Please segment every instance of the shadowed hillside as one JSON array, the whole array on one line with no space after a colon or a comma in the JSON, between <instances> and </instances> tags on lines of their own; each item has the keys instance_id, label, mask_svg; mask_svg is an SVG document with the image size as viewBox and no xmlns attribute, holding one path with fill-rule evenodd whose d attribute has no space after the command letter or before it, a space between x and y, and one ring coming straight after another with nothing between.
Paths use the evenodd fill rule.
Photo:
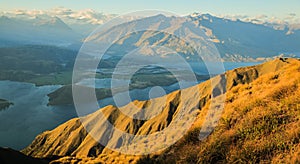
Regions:
<instances>
[{"instance_id":1,"label":"shadowed hillside","mask_svg":"<svg viewBox=\"0 0 300 164\"><path fill-rule=\"evenodd\" d=\"M79 118L72 119L51 131L47 131L37 136L35 140L26 148L22 152L30 156L40 158L50 158L56 156L63 157L55 161L69 163L84 162L130 163L143 163L147 162L152 163L226 163L243 163L248 161L259 162L288 162L299 162L300 146L299 142L300 126L300 106L300 90L298 86L300 81L300 61L296 59L285 59L281 58L256 66L241 68L226 72L226 76L219 75L194 87L171 93L163 97L144 101L135 101L121 109L111 106L105 107L83 118L83 123L100 125L97 130L101 140L109 135L108 145L117 145L121 146L128 144L118 134L111 131L105 124L105 119L101 119L100 112L118 129L134 135L148 135L169 128L174 122L184 126L185 122L175 120L182 107L197 116L196 120L185 136L168 149L149 156L131 156L112 151L99 144L84 128ZM226 90L225 108L217 127L209 137L203 141L198 140L199 131L202 126L211 103L211 98L223 96ZM136 140L136 152L156 146L159 139L149 140ZM126 110L132 115L156 114L154 109L163 109L157 116L147 120L137 120L124 115L120 110ZM179 129L169 131L164 143L172 143L172 137L177 135ZM225 76L227 80L226 86L218 85ZM133 110L132 105L138 106L138 110ZM186 94L184 99L179 98L182 94Z\"/></svg>"},{"instance_id":2,"label":"shadowed hillside","mask_svg":"<svg viewBox=\"0 0 300 164\"><path fill-rule=\"evenodd\" d=\"M0 148L0 163L3 164L11 164L15 163L30 164L44 164L49 163L49 162L45 160L37 159L30 157L27 156L17 151L7 148Z\"/></svg>"}]
</instances>

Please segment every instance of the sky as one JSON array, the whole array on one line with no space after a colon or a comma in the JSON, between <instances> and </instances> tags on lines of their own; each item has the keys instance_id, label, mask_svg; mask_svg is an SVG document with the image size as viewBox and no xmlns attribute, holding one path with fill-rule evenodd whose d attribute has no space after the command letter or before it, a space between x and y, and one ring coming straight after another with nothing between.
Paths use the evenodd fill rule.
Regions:
<instances>
[{"instance_id":1,"label":"sky","mask_svg":"<svg viewBox=\"0 0 300 164\"><path fill-rule=\"evenodd\" d=\"M218 15L247 15L249 16L262 15L272 16L280 18L284 18L291 14L296 14L297 17L300 17L300 0L226 0L150 0L101 0L0 0L0 10L3 11L19 9L40 10L45 10L58 7L62 7L69 8L73 10L92 9L101 12L113 14L123 14L136 11L147 10L161 10L183 15L190 14L194 12L207 13Z\"/></svg>"}]
</instances>

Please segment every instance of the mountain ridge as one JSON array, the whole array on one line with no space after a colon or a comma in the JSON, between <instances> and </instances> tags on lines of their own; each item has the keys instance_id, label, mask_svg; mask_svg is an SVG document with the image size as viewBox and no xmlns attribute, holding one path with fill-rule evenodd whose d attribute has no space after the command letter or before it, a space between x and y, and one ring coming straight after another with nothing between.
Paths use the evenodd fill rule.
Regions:
<instances>
[{"instance_id":1,"label":"mountain ridge","mask_svg":"<svg viewBox=\"0 0 300 164\"><path fill-rule=\"evenodd\" d=\"M22 152L29 156L41 158L50 158L53 156L60 156L62 161L78 160L82 162L86 161L115 163L122 162L130 162L146 159L141 156L136 156L124 155L110 150L104 147L96 141L87 132L81 124L80 119L76 118L63 124L51 131L47 131L37 136L35 140L26 148ZM182 91L176 91L164 96L167 99L157 98L157 101L152 108L158 108L163 107L164 109L161 114L147 121L138 121L129 118L120 112L118 108L111 106L105 107L90 115L83 117L86 122L97 122L97 124L103 124L103 120L96 119L100 112L103 112L105 116L114 126L123 131L133 134L150 134L168 127L173 122L169 118L176 118L178 107L183 102L178 100L178 97ZM251 83L258 83L266 78L276 80L280 82L281 76L290 78L289 81L294 81L297 85L297 79L300 69L300 61L296 59L292 59L278 58L278 59L262 64L255 66L235 69L231 71L226 72L227 83L226 84L226 93L228 93L226 100L226 104L239 100L235 89L248 86L251 90ZM190 88L186 89L189 96L188 100L193 104L187 108L193 108L194 104L196 108L190 111L195 112L198 116L194 125L192 125L190 132L197 127L201 126L203 122L203 118L207 112L211 101L212 94L221 94L225 92L223 86L210 86L212 80L220 81L222 76L218 75L212 79ZM131 102L141 109L148 106L154 99L147 101L137 101ZM120 136L116 136L113 134L109 134L113 137L108 141L114 144L119 143ZM103 129L98 129L104 138L110 132ZM144 143L138 146L140 150L145 146L150 146L154 143ZM158 102L162 99L167 102L166 106ZM131 110L129 104L122 109ZM202 93L199 95L195 94L195 90L199 90ZM247 92L250 96L256 93L255 91ZM159 160L154 158L153 159L145 158L148 160ZM225 113L230 110L225 107ZM262 86L270 87L267 84ZM294 76L290 75L294 71Z\"/></svg>"},{"instance_id":2,"label":"mountain ridge","mask_svg":"<svg viewBox=\"0 0 300 164\"><path fill-rule=\"evenodd\" d=\"M224 61L266 61L283 54L286 57L294 57L298 55L300 51L299 47L300 30L294 27L292 31L286 27L277 29L264 24L257 24L250 22L219 17L208 14L201 14L199 15L192 15L181 17L192 24L196 25L193 29L202 30L208 36L207 40L216 45ZM6 42L15 42L19 44L48 44L62 46L79 49L82 42L85 38L89 34L98 26L87 21L87 18L94 20L93 16L105 19L101 24L109 20L110 16L105 17L102 13L98 16L91 11L88 11L76 14L67 10L60 11L60 9L49 16L43 12L35 12L28 14L24 11L19 11L24 14L1 13L0 21L7 23L1 23L0 27L2 34L0 38ZM154 27L160 24L163 26L168 26L168 24L172 24L183 31L192 29L189 26L188 29L183 21L174 22L175 17L160 16L159 19L153 19L157 16L145 18L140 22L139 26L147 24L146 20L157 20L151 23ZM128 44L138 35L127 36L115 45L117 45L122 42L126 43L121 48L140 46L148 42L151 43L151 38L160 37L164 35L149 32L142 36L148 36L143 38L135 43ZM66 20L66 16L60 16L61 12L68 15L73 18L79 17L77 21L83 21L83 23L76 24ZM176 39L172 41L172 37L158 40L161 45L168 43L172 46ZM122 33L124 27L114 31L111 35ZM33 36L28 35L28 31L35 31ZM47 23L42 26L35 26L31 24L39 24ZM190 53L184 48L181 53ZM55 24L51 24L51 20L57 20ZM198 33L190 32L190 34L199 35ZM119 17L121 20L126 18ZM8 22L12 22L10 26Z\"/></svg>"},{"instance_id":3,"label":"mountain ridge","mask_svg":"<svg viewBox=\"0 0 300 164\"><path fill-rule=\"evenodd\" d=\"M225 61L255 61L272 59L273 57L281 55L289 57L293 57L300 52L298 39L299 39L300 33L296 31L294 34L286 35L287 30L277 30L267 26L240 21L236 21L210 16L206 19L204 19L205 15L201 15L200 17L181 17L183 18L174 17L158 16L148 17L115 25L111 28L105 31L97 31L86 39L85 42L92 44L94 43L100 46L105 45L109 43L114 42L112 46L107 51L108 54L117 56L131 51L135 48L151 45L156 46L164 46L170 48L174 48L178 49L177 53L181 54L189 60L199 55L206 60L208 60L213 57L208 57L203 54L194 55L193 48L201 48L205 46L215 46L222 59ZM199 45L194 45L193 39L198 39ZM141 51L140 54L147 54L147 51ZM139 30L147 29L147 31L139 31ZM153 44L153 39L157 39L155 41ZM118 51L122 48L122 52Z\"/></svg>"}]
</instances>

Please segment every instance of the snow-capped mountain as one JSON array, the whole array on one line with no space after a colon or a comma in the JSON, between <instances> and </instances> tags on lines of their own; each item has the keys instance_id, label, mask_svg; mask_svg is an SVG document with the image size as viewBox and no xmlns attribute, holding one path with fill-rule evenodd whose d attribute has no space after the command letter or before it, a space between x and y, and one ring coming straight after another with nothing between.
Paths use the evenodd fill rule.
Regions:
<instances>
[{"instance_id":1,"label":"snow-capped mountain","mask_svg":"<svg viewBox=\"0 0 300 164\"><path fill-rule=\"evenodd\" d=\"M256 24L263 25L274 28L276 30L281 30L288 29L287 35L288 34L290 34L297 30L300 30L300 18L297 17L296 14L291 13L291 14L283 19L281 18L273 17L275 16L270 17L266 15L249 16L245 15L214 15L214 17L222 18L225 19L233 21L239 21L251 23ZM188 16L192 17L200 17L206 14L198 13L194 13Z\"/></svg>"},{"instance_id":2,"label":"snow-capped mountain","mask_svg":"<svg viewBox=\"0 0 300 164\"><path fill-rule=\"evenodd\" d=\"M41 17L37 16L33 17L14 17L0 16L0 39L3 41L2 44L5 44L5 42L17 42L25 44L49 44L62 45L71 44L77 40L80 41L82 36L75 32L66 24L58 17Z\"/></svg>"},{"instance_id":3,"label":"snow-capped mountain","mask_svg":"<svg viewBox=\"0 0 300 164\"><path fill-rule=\"evenodd\" d=\"M146 18L123 24L118 25L108 30L97 33L85 40L88 42L95 42L101 46L109 43L116 42L110 49L112 54L117 55L123 54L137 47L141 47L139 54L149 54L149 49L143 47L151 44L154 45L172 47L177 46L179 54L189 55L186 57L193 61L193 54L192 49L185 44L181 44L180 40L172 37L168 34L161 32L162 33L152 31L162 31L167 30L172 34L178 35L185 40L194 40L202 37L199 31L203 31L208 38L217 48L224 60L237 61L254 60L284 54L286 55L299 54L300 50L300 30L295 30L291 33L288 32L291 30L287 28L279 29L263 24L258 24L250 22L246 22L239 20L234 20L221 18L207 14L188 16L184 18L168 17L161 15ZM152 29L149 31L143 31L126 35L127 31L133 31L140 29ZM123 35L125 35L124 37L117 41L115 39Z\"/></svg>"},{"instance_id":4,"label":"snow-capped mountain","mask_svg":"<svg viewBox=\"0 0 300 164\"><path fill-rule=\"evenodd\" d=\"M58 17L68 24L102 24L108 20L115 16L116 15L110 14L104 14L90 9L75 11L65 8L53 8L55 9L47 10L22 10L4 11L0 12L0 15L4 15L10 17L25 19L31 19L37 17L41 17L45 18L54 17L54 16Z\"/></svg>"},{"instance_id":5,"label":"snow-capped mountain","mask_svg":"<svg viewBox=\"0 0 300 164\"><path fill-rule=\"evenodd\" d=\"M49 10L16 10L12 11L0 12L0 16L1 15L20 20L29 20L37 18L46 19L51 19L54 17L56 17L60 19L75 31L75 32L84 34L85 35L92 31L95 28L99 25L100 25L106 22L112 18L116 16L117 15L111 14L105 14L89 9L76 11L69 9L61 7L57 8L56 8Z\"/></svg>"},{"instance_id":6,"label":"snow-capped mountain","mask_svg":"<svg viewBox=\"0 0 300 164\"><path fill-rule=\"evenodd\" d=\"M116 14L106 14L91 9L79 10L77 11L62 7L58 7L48 10L22 10L4 11L0 11L0 16L6 16L10 18L14 18L24 20L28 20L33 19L38 17L45 19L49 19L53 17L57 17L60 19L77 32L87 34L87 31L90 32L99 25L100 25L108 21L117 16ZM214 17L222 18L226 20L247 22L249 23L265 25L265 26L272 27L277 30L282 30L286 28L290 29L288 34L293 33L293 31L300 29L300 19L295 14L291 13L288 17L282 19L275 17L270 17L266 15L259 15L252 17L245 15L214 15ZM207 14L199 13L194 13L187 16L196 18L197 17L201 17Z\"/></svg>"},{"instance_id":7,"label":"snow-capped mountain","mask_svg":"<svg viewBox=\"0 0 300 164\"><path fill-rule=\"evenodd\" d=\"M88 41L106 42L107 43L114 41L113 38L119 36L129 30L140 27L159 27L155 30L167 29L168 28L175 33L181 32L180 35L188 38L199 38L200 33L196 31L203 31L208 38L218 49L222 57L228 60L247 60L251 58L269 57L282 54L299 54L300 50L300 24L296 22L299 19L293 15L284 21L276 18L270 18L266 16L259 16L252 18L245 16L215 16L208 14L203 14L195 13L181 18L171 17L160 15L148 18L141 18L133 23L125 25L119 25L103 33L97 33L90 37L86 38L91 32L117 15L105 14L90 9L78 11L64 8L56 8L51 10L20 10L0 12L0 35L1 45L18 42L22 44L35 44L76 45L76 50L80 47L83 40ZM150 52L148 47L143 47L145 43L146 44L152 43L152 39L158 39L155 44L160 45L167 45L171 47L175 45L176 39L172 41L173 38L166 34L147 31L130 35L116 42L115 46L111 47L116 54L129 48L142 47L139 51ZM184 44L180 44L180 53L193 54ZM119 19L125 19L122 15ZM184 36L188 30L189 34ZM132 20L133 18L125 18Z\"/></svg>"}]
</instances>

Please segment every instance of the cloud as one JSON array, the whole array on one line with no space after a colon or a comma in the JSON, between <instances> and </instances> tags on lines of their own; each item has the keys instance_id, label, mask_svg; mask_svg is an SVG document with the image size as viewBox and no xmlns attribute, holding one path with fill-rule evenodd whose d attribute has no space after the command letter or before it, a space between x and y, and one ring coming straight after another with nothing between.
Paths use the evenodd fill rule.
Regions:
<instances>
[{"instance_id":1,"label":"cloud","mask_svg":"<svg viewBox=\"0 0 300 164\"><path fill-rule=\"evenodd\" d=\"M269 17L266 15L260 14L262 15L259 15L255 16L255 19L267 19Z\"/></svg>"},{"instance_id":2,"label":"cloud","mask_svg":"<svg viewBox=\"0 0 300 164\"><path fill-rule=\"evenodd\" d=\"M116 16L112 14L105 14L89 9L83 10L79 10L77 11L62 7L58 7L48 10L16 10L4 12L1 12L0 14L3 15L10 17L23 18L21 19L38 18L36 17L42 18L46 18L57 17L61 19L68 24L93 24L97 25L98 24L102 24L107 21L111 19L111 18Z\"/></svg>"}]
</instances>

